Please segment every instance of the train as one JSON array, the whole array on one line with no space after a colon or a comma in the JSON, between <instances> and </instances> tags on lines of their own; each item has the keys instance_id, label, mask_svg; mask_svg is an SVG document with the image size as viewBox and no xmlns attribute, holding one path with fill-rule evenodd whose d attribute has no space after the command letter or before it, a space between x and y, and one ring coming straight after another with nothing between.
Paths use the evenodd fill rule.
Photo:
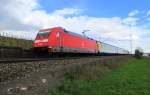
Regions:
<instances>
[{"instance_id":1,"label":"train","mask_svg":"<svg viewBox=\"0 0 150 95\"><path fill-rule=\"evenodd\" d=\"M86 37L83 35L78 34L67 30L65 28L59 27L52 27L54 28L43 29L39 30L33 44L34 49L37 51L45 51L46 53L53 54L58 53L56 54L62 53L83 54L91 54L108 55L114 55L125 54L129 54L129 51L125 50L126 49L121 48L105 43L98 41L88 37Z\"/></svg>"}]
</instances>

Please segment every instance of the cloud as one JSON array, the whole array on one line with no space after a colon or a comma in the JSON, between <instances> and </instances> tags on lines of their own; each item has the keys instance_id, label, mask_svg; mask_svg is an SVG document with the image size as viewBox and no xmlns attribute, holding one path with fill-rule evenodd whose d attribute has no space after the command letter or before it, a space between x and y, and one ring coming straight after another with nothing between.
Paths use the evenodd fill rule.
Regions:
<instances>
[{"instance_id":1,"label":"cloud","mask_svg":"<svg viewBox=\"0 0 150 95\"><path fill-rule=\"evenodd\" d=\"M138 10L133 10L135 11L131 11L128 15L130 17L137 15L139 12Z\"/></svg>"},{"instance_id":2,"label":"cloud","mask_svg":"<svg viewBox=\"0 0 150 95\"><path fill-rule=\"evenodd\" d=\"M65 8L63 9L54 11L54 12L51 14L55 16L56 15L63 16L70 15L74 14L74 15L79 13L80 12L82 11L80 9L72 8Z\"/></svg>"},{"instance_id":3,"label":"cloud","mask_svg":"<svg viewBox=\"0 0 150 95\"><path fill-rule=\"evenodd\" d=\"M31 13L33 9L35 9L38 4L36 1L37 0L1 0L0 3L0 22L1 20L0 25L0 30L22 30L24 29L29 30L33 28L33 26L29 25L24 23L23 20L26 16L27 18L27 15Z\"/></svg>"},{"instance_id":4,"label":"cloud","mask_svg":"<svg viewBox=\"0 0 150 95\"><path fill-rule=\"evenodd\" d=\"M147 13L147 16L150 16L150 9Z\"/></svg>"},{"instance_id":5,"label":"cloud","mask_svg":"<svg viewBox=\"0 0 150 95\"><path fill-rule=\"evenodd\" d=\"M83 10L79 8L65 8L52 11L54 12L48 13L44 10L40 9L40 6L37 0L1 0L0 3L0 31L4 33L9 33L9 34L21 37L30 38L34 39L39 29L44 28L48 28L52 27L59 26L66 28L68 30L81 34L83 30L91 30L88 32L86 32L86 35L93 38L113 44L122 47L126 49L129 49L129 41L132 37L133 43L135 43L134 48L136 48L136 46L141 46L141 41L144 47L143 48L147 51L149 51L150 45L147 44L148 41L150 41L149 39L145 39L143 40L142 36L145 35L150 35L149 30L150 32L150 29L143 29L136 26L138 22L141 19L133 17L134 16L139 12L136 10L130 13L129 12L129 17L124 18L116 17L107 18L97 17L90 17L86 15L81 15L81 13L85 10Z\"/></svg>"},{"instance_id":6,"label":"cloud","mask_svg":"<svg viewBox=\"0 0 150 95\"><path fill-rule=\"evenodd\" d=\"M133 17L128 17L124 19L123 18L123 23L130 26L134 26L138 23L136 22L140 19Z\"/></svg>"}]
</instances>

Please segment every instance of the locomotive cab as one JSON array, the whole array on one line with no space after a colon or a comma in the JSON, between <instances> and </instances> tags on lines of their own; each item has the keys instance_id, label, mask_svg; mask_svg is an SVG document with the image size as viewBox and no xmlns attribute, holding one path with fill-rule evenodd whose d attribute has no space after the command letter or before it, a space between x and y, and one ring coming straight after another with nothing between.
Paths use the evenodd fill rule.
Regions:
<instances>
[{"instance_id":1,"label":"locomotive cab","mask_svg":"<svg viewBox=\"0 0 150 95\"><path fill-rule=\"evenodd\" d=\"M62 41L63 29L59 27L55 27L57 28L46 29L40 30L37 35L33 45L35 50L36 50L37 53L37 51L41 52L43 51L48 53L57 52L62 52Z\"/></svg>"},{"instance_id":2,"label":"locomotive cab","mask_svg":"<svg viewBox=\"0 0 150 95\"><path fill-rule=\"evenodd\" d=\"M43 30L41 31L39 31L37 35L34 43L34 47L47 47L48 45L48 39L51 33L50 30L45 31Z\"/></svg>"},{"instance_id":3,"label":"locomotive cab","mask_svg":"<svg viewBox=\"0 0 150 95\"><path fill-rule=\"evenodd\" d=\"M48 41L50 40L48 40L50 36L51 32L50 29L46 29L48 30L40 30L37 35L33 44L34 48L34 52L38 54L43 54L41 55L46 54L47 54L48 50L47 46L48 48Z\"/></svg>"}]
</instances>

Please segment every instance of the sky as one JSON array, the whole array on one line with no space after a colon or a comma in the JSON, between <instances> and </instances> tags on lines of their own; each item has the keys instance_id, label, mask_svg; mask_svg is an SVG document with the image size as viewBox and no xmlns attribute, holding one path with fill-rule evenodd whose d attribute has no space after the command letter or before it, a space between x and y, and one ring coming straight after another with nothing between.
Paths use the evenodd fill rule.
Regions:
<instances>
[{"instance_id":1,"label":"sky","mask_svg":"<svg viewBox=\"0 0 150 95\"><path fill-rule=\"evenodd\" d=\"M74 32L81 34L85 30L91 30L87 32L86 31L85 35L100 41L114 45L119 47L124 48L130 51L131 49L131 42L133 47L132 51L138 47L142 48L144 52L150 52L150 5L150 0L56 0L4 0L0 0L0 34L6 35L10 35L15 37L31 39L34 39L38 31L43 28L49 28L59 26L63 27L68 30Z\"/></svg>"}]
</instances>

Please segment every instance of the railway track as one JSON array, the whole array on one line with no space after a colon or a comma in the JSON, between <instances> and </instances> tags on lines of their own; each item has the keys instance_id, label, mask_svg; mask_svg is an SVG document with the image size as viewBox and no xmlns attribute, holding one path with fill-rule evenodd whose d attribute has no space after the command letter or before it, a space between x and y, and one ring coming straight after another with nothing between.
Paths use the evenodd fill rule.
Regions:
<instances>
[{"instance_id":1,"label":"railway track","mask_svg":"<svg viewBox=\"0 0 150 95\"><path fill-rule=\"evenodd\" d=\"M70 59L75 59L88 58L86 57L93 58L98 58L105 59L111 57L116 57L114 56L78 56L74 57L63 57L49 58L48 57L42 58L38 57L40 58L4 58L0 59L0 63L15 63L24 62L28 62L41 61L55 60L59 60Z\"/></svg>"},{"instance_id":2,"label":"railway track","mask_svg":"<svg viewBox=\"0 0 150 95\"><path fill-rule=\"evenodd\" d=\"M39 61L44 61L49 59L47 58L38 59L24 58L14 58L16 59L12 58L10 59L0 59L0 63L13 63L22 62L26 62Z\"/></svg>"},{"instance_id":3,"label":"railway track","mask_svg":"<svg viewBox=\"0 0 150 95\"><path fill-rule=\"evenodd\" d=\"M54 60L58 60L71 59L75 59L86 58L84 57L64 57L62 58L13 58L9 59L9 58L0 59L0 63L13 63L24 62L28 62L39 61L43 61Z\"/></svg>"}]
</instances>

